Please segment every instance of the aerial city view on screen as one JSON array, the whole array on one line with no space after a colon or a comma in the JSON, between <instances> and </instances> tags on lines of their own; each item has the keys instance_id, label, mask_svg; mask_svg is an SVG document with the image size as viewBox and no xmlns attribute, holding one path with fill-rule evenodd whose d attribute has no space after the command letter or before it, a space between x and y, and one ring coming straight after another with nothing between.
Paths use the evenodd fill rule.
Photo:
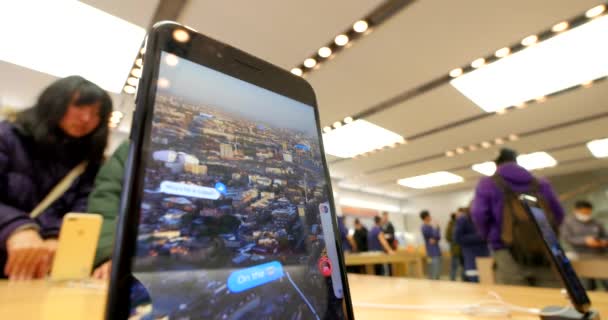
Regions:
<instances>
[{"instance_id":1,"label":"aerial city view on screen","mask_svg":"<svg viewBox=\"0 0 608 320\"><path fill-rule=\"evenodd\" d=\"M293 106L281 105L276 108L305 108L289 120L289 115L270 112L258 113L253 120L251 114L238 109L205 105L198 101L189 101L175 94L170 88L157 92L148 151L146 155L144 187L136 254L133 267L134 273L143 286L133 286L133 318L146 314L151 319L166 317L173 319L306 319L342 318L342 301L332 294L331 268L340 268L328 260L319 207L328 200L325 173L321 159L313 109L295 102ZM298 129L302 122L310 126L308 130ZM152 299L152 306L146 305L147 295ZM302 112L308 113L309 119L301 119Z\"/></svg>"}]
</instances>

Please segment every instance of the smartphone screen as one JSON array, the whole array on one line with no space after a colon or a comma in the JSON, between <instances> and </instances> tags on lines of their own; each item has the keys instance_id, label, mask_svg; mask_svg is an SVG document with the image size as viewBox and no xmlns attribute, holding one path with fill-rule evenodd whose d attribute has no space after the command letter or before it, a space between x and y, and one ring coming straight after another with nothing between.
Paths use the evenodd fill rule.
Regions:
<instances>
[{"instance_id":1,"label":"smartphone screen","mask_svg":"<svg viewBox=\"0 0 608 320\"><path fill-rule=\"evenodd\" d=\"M587 308L590 304L590 301L583 286L574 270L570 261L563 250L556 235L547 219L544 211L532 202L526 201L530 210L531 215L539 228L543 239L548 249L557 270L571 298L577 309L582 309L585 305ZM578 310L584 312L588 310Z\"/></svg>"},{"instance_id":2,"label":"smartphone screen","mask_svg":"<svg viewBox=\"0 0 608 320\"><path fill-rule=\"evenodd\" d=\"M329 180L323 163L315 112L313 107L167 52L162 51L149 141L143 151L144 183L135 254L132 263L132 271L135 278L131 293L131 317L142 317L180 319L345 319L342 285L333 225L328 218Z\"/></svg>"}]
</instances>

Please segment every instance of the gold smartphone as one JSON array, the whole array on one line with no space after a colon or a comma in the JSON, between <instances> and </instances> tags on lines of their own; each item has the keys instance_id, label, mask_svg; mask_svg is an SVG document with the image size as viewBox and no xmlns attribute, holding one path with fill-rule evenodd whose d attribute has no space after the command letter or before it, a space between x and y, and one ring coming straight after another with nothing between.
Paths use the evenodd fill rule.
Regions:
<instances>
[{"instance_id":1,"label":"gold smartphone","mask_svg":"<svg viewBox=\"0 0 608 320\"><path fill-rule=\"evenodd\" d=\"M69 213L64 216L58 240L58 245L52 266L51 275L51 280L67 280L84 279L89 277L92 269L102 223L103 219L101 215L97 214L83 213Z\"/></svg>"}]
</instances>

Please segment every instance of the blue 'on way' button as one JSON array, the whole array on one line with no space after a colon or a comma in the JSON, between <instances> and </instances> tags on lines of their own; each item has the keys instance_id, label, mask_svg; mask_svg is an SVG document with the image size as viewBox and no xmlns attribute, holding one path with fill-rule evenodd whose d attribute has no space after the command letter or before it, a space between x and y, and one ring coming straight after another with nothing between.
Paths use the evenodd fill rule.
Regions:
<instances>
[{"instance_id":1,"label":"blue 'on way' button","mask_svg":"<svg viewBox=\"0 0 608 320\"><path fill-rule=\"evenodd\" d=\"M239 270L234 272L228 277L227 284L228 289L232 292L238 293L276 280L284 276L283 268L281 264L276 261L270 262L247 268Z\"/></svg>"}]
</instances>

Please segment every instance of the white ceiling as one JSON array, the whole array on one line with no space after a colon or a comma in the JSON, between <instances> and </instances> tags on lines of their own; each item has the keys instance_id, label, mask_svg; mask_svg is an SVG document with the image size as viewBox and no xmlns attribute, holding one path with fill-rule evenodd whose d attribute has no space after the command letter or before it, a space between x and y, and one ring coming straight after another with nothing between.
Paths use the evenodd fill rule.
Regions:
<instances>
[{"instance_id":1,"label":"white ceiling","mask_svg":"<svg viewBox=\"0 0 608 320\"><path fill-rule=\"evenodd\" d=\"M594 0L538 0L534 1L518 0L503 2L476 0L447 1L431 0L418 0L313 72L307 77L317 92L322 125L327 125L444 75L450 70L549 27L555 23L579 14L602 1ZM471 152L452 158L441 156L445 151L514 133L519 134L608 111L608 80L587 89L575 90L550 99L544 103L513 111L501 116L495 115L423 137L398 148L378 152L367 157L337 161L330 156L332 176L337 176L341 187L365 190L401 198L473 187L480 175L468 168L471 164L495 158L496 148ZM254 54L286 69L296 66L339 33L367 14L383 1L325 1L315 0L303 2L283 1L214 1L190 0L178 20L205 34ZM408 137L460 120L482 114L481 110L450 86L446 84L366 119ZM579 124L525 137L508 145L524 152L547 150L570 144L607 136L608 116ZM54 78L0 61L0 104L30 106L37 93ZM157 5L158 0L86 0L85 2L138 25L148 28ZM608 166L607 160L594 160L583 145L550 152L561 164L554 168L538 171L540 175L556 175ZM421 191L404 188L395 183L397 179L430 172L450 169L466 178L465 183ZM131 98L113 97L120 108L129 109ZM126 131L131 120L127 116L123 125Z\"/></svg>"}]
</instances>

